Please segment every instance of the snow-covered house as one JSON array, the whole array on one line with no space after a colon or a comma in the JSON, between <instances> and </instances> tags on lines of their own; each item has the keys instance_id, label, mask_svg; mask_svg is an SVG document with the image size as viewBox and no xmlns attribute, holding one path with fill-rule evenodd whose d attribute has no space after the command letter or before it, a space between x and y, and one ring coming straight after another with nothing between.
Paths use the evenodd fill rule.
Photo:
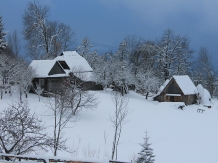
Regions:
<instances>
[{"instance_id":1,"label":"snow-covered house","mask_svg":"<svg viewBox=\"0 0 218 163\"><path fill-rule=\"evenodd\" d=\"M60 64L67 73L72 72L75 74L73 75L80 75L76 77L82 78L82 80L87 81L94 81L92 73L93 73L93 69L90 66L86 60L86 59L81 56L75 51L67 51L62 53L53 60L55 60Z\"/></svg>"},{"instance_id":2,"label":"snow-covered house","mask_svg":"<svg viewBox=\"0 0 218 163\"><path fill-rule=\"evenodd\" d=\"M161 85L161 89L158 93L154 98L155 101L164 102L183 102L188 105L191 104L193 104L197 102L197 94L196 96L197 91L196 87L188 75L182 75L180 76L174 76L162 86Z\"/></svg>"},{"instance_id":3,"label":"snow-covered house","mask_svg":"<svg viewBox=\"0 0 218 163\"><path fill-rule=\"evenodd\" d=\"M36 84L38 84L45 90L49 91L53 91L59 89L62 83L63 79L64 79L72 75L79 79L82 83L82 87L87 90L93 90L102 89L102 86L95 83L92 74L93 70L85 59L81 56L75 51L69 51L59 54L61 55L52 60L34 60L30 63L30 67L32 67L35 71L35 73L33 81L33 87L36 87Z\"/></svg>"}]
</instances>

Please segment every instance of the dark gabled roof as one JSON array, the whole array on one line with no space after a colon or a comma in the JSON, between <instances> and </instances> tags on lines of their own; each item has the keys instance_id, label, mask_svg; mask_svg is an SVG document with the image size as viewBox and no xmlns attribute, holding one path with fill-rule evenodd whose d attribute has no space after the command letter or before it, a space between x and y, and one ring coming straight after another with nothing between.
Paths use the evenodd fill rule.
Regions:
<instances>
[{"instance_id":1,"label":"dark gabled roof","mask_svg":"<svg viewBox=\"0 0 218 163\"><path fill-rule=\"evenodd\" d=\"M69 66L68 65L65 61L58 61L64 70L65 69L70 70Z\"/></svg>"}]
</instances>

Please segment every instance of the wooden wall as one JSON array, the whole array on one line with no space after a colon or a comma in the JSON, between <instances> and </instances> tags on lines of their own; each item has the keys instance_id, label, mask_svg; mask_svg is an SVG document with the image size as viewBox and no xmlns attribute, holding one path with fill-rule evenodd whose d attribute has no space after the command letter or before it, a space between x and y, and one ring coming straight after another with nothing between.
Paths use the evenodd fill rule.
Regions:
<instances>
[{"instance_id":1,"label":"wooden wall","mask_svg":"<svg viewBox=\"0 0 218 163\"><path fill-rule=\"evenodd\" d=\"M161 94L155 97L154 98L155 101L164 102L183 102L188 105L196 103L197 98L195 94L189 95L184 95L177 83L176 83L174 79L172 79L167 85L161 93ZM181 96L166 96L166 94L181 94Z\"/></svg>"}]
</instances>

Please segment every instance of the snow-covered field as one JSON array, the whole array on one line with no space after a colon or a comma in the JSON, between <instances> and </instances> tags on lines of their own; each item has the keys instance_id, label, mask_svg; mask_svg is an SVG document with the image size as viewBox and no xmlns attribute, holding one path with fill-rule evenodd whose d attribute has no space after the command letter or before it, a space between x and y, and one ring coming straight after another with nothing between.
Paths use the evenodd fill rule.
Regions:
<instances>
[{"instance_id":1,"label":"snow-covered field","mask_svg":"<svg viewBox=\"0 0 218 163\"><path fill-rule=\"evenodd\" d=\"M154 151L156 163L218 163L218 100L212 100L213 104L211 109L207 108L201 105L196 105L186 106L183 111L177 108L182 103L161 103L149 100L145 100L145 97L135 93L136 92L130 92L129 97L129 102L128 106L132 110L128 117L128 122L124 125L118 150L118 161L131 161L141 149L139 143L143 143L143 138L147 129L151 145ZM65 130L65 137L68 138L67 145L76 152L72 154L64 152L59 152L58 156L70 158L86 158L101 159L108 158L110 160L113 136L113 128L109 119L109 115L112 115L115 107L111 100L111 90L95 92L99 103L97 108L93 110L82 111L78 117L78 122L69 125L70 127ZM38 102L38 97L33 94L29 94L28 100L32 111L35 111L45 122L48 127L52 124L52 120L50 116L51 112L45 107L43 102ZM0 111L9 105L12 101L18 100L15 94L11 97L6 93L0 101ZM52 156L52 153L46 153L42 151L38 154L43 155ZM204 113L197 113L198 108L206 110ZM48 132L52 133L52 129L48 128Z\"/></svg>"}]
</instances>

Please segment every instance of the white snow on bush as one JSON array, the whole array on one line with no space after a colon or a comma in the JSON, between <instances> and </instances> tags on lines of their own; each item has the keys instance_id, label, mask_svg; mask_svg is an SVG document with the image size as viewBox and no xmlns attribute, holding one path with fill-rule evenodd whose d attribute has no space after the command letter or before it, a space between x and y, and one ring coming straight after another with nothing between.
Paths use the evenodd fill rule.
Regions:
<instances>
[{"instance_id":1,"label":"white snow on bush","mask_svg":"<svg viewBox=\"0 0 218 163\"><path fill-rule=\"evenodd\" d=\"M197 85L197 89L198 95L197 93L198 97L198 100L199 104L210 105L211 105L211 96L208 90L204 88L202 88L204 87L200 84Z\"/></svg>"}]
</instances>

